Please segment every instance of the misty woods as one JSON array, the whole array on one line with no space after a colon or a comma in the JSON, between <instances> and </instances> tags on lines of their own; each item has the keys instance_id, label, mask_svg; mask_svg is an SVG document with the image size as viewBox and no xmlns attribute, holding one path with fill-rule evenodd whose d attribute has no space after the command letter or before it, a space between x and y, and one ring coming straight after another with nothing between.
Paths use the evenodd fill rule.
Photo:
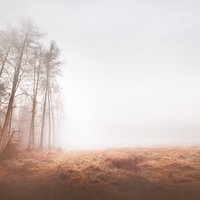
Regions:
<instances>
[{"instance_id":1,"label":"misty woods","mask_svg":"<svg viewBox=\"0 0 200 200\"><path fill-rule=\"evenodd\" d=\"M62 110L62 105L60 89L57 79L61 72L60 68L61 64L59 56L60 56L60 51L55 42L51 41L47 47L41 42L45 41L45 35L39 31L37 27L34 26L30 20L25 20L16 27L12 27L10 26L0 31L0 154L11 144L16 144L19 146L28 150L33 149L55 148L58 144L58 137L59 133L56 130L58 126L60 114Z\"/></svg>"}]
</instances>

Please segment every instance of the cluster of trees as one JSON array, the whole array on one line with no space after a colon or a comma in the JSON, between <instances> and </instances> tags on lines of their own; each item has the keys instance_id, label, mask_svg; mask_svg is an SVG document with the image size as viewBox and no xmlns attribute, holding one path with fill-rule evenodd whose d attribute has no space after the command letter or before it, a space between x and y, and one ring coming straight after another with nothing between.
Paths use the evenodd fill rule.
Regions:
<instances>
[{"instance_id":1,"label":"cluster of trees","mask_svg":"<svg viewBox=\"0 0 200 200\"><path fill-rule=\"evenodd\" d=\"M59 84L56 78L61 74L60 65L61 67L60 54L60 50L54 41L51 41L47 48L43 43L45 35L38 30L29 19L20 22L18 26L14 27L9 26L2 30L0 30L0 154L11 141L17 141L18 144L29 150L35 148L41 149L48 148L50 149L58 146L58 132L55 131L59 125L59 117L62 110L62 102Z\"/></svg>"}]
</instances>

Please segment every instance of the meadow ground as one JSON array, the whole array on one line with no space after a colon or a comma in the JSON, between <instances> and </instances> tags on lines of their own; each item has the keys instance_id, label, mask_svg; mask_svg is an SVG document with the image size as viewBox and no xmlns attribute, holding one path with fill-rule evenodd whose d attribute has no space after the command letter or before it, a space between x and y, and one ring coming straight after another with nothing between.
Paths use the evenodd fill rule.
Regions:
<instances>
[{"instance_id":1,"label":"meadow ground","mask_svg":"<svg viewBox=\"0 0 200 200\"><path fill-rule=\"evenodd\" d=\"M61 152L46 152L40 153L35 151L22 153L17 158L9 160L4 160L0 162L0 199L3 200L200 200L200 147L180 148L149 148L127 149L113 149L101 151Z\"/></svg>"}]
</instances>

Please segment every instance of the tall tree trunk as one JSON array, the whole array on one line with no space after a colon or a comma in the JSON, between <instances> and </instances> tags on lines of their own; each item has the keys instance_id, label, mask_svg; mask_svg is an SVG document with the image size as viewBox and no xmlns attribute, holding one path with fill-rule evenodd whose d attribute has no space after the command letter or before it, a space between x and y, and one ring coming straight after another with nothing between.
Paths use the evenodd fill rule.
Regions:
<instances>
[{"instance_id":1,"label":"tall tree trunk","mask_svg":"<svg viewBox=\"0 0 200 200\"><path fill-rule=\"evenodd\" d=\"M49 80L50 67L51 61L51 48L53 47L50 47L50 52L48 56L48 63L46 67L47 68L46 71L46 80L45 91L44 102L43 107L42 122L41 133L40 144L39 148L40 146L40 150L43 150L44 142L44 130L45 122L46 112L47 96L48 94Z\"/></svg>"},{"instance_id":2,"label":"tall tree trunk","mask_svg":"<svg viewBox=\"0 0 200 200\"><path fill-rule=\"evenodd\" d=\"M8 137L10 137L11 133L12 122L13 108L12 106L9 122L9 128L8 133Z\"/></svg>"},{"instance_id":3,"label":"tall tree trunk","mask_svg":"<svg viewBox=\"0 0 200 200\"><path fill-rule=\"evenodd\" d=\"M50 151L51 147L51 109L50 96L50 88L48 88L48 101L49 111L48 109L49 117L49 121L48 119L49 125L49 143L48 146Z\"/></svg>"},{"instance_id":4,"label":"tall tree trunk","mask_svg":"<svg viewBox=\"0 0 200 200\"><path fill-rule=\"evenodd\" d=\"M43 108L42 123L41 133L40 144L40 149L43 150L44 136L44 127L45 123L46 109L47 98L48 86L49 73L49 69L47 69L47 77L45 91L44 103Z\"/></svg>"},{"instance_id":5,"label":"tall tree trunk","mask_svg":"<svg viewBox=\"0 0 200 200\"><path fill-rule=\"evenodd\" d=\"M57 146L56 145L55 132L55 125L54 110L53 103L51 89L50 92L50 99L51 107L52 121L52 125L53 131L52 129L53 136L52 140L53 138L53 147Z\"/></svg>"},{"instance_id":6,"label":"tall tree trunk","mask_svg":"<svg viewBox=\"0 0 200 200\"><path fill-rule=\"evenodd\" d=\"M40 76L41 60L41 51L40 54L38 69L37 66L36 60L35 59L34 71L34 75L33 92L33 102L32 106L31 121L30 127L29 138L27 150L31 150L29 149L34 148L35 138L35 117L36 113L37 99L38 89ZM37 78L36 76L37 74Z\"/></svg>"}]
</instances>

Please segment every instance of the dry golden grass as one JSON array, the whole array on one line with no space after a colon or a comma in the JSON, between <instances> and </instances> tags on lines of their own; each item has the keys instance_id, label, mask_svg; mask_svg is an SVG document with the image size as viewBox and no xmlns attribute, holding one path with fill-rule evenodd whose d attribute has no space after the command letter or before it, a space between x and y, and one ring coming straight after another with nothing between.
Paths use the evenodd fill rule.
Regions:
<instances>
[{"instance_id":1,"label":"dry golden grass","mask_svg":"<svg viewBox=\"0 0 200 200\"><path fill-rule=\"evenodd\" d=\"M200 200L200 147L194 147L192 148L151 148L129 149L114 149L102 151L70 152L45 152L41 153L37 152L22 153L17 159L7 160L0 162L0 200L9 200L13 199L18 200L86 200L160 200Z\"/></svg>"}]
</instances>

